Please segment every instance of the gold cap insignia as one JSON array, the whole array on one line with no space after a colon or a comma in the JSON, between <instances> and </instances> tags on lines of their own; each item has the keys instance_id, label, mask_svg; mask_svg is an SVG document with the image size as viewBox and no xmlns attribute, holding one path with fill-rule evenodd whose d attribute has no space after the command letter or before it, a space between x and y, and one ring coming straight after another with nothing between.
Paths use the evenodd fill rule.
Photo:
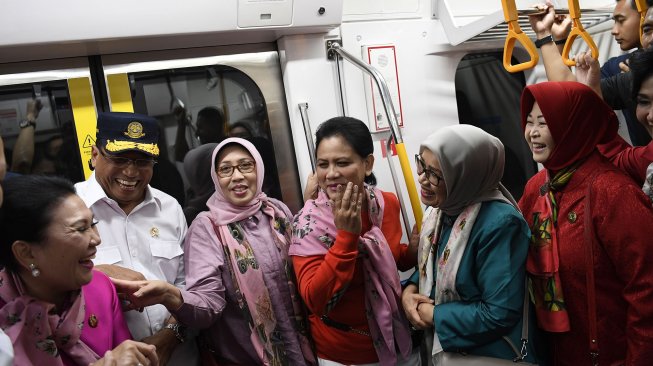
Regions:
<instances>
[{"instance_id":1,"label":"gold cap insignia","mask_svg":"<svg viewBox=\"0 0 653 366\"><path fill-rule=\"evenodd\" d=\"M157 143L150 143L150 144L128 141L108 140L105 149L111 152L119 152L130 149L137 149L151 154L157 156L159 155L159 149Z\"/></svg>"},{"instance_id":2,"label":"gold cap insignia","mask_svg":"<svg viewBox=\"0 0 653 366\"><path fill-rule=\"evenodd\" d=\"M129 124L125 133L124 131L124 135L129 137L133 139L140 138L146 135L143 132L143 127L141 123L134 121Z\"/></svg>"}]
</instances>

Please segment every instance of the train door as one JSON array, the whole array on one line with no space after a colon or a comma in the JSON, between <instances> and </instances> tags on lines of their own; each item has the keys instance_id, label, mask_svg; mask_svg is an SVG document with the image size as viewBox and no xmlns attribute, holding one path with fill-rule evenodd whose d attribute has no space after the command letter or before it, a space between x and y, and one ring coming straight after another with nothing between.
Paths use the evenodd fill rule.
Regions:
<instances>
[{"instance_id":1,"label":"train door","mask_svg":"<svg viewBox=\"0 0 653 366\"><path fill-rule=\"evenodd\" d=\"M193 170L184 169L184 159L187 153L203 144L219 142L229 136L247 137L258 148L265 161L266 177L264 189L268 195L282 200L294 211L301 209L302 199L295 155L285 100L278 54L274 45L261 44L257 45L235 46L101 56L111 111L132 111L153 116L161 122L161 154L153 178L152 185L174 196L183 204L184 197L192 196L196 179Z\"/></svg>"},{"instance_id":2,"label":"train door","mask_svg":"<svg viewBox=\"0 0 653 366\"><path fill-rule=\"evenodd\" d=\"M537 172L537 167L533 160L529 149L523 137L520 122L520 95L526 84L525 74L521 72L511 74L506 71L502 64L502 52L486 52L469 54L463 57L458 65L455 77L456 97L460 123L471 124L480 128L500 139L505 146L505 167L502 182L517 200L521 197L525 185L528 179ZM513 59L513 64L519 63Z\"/></svg>"},{"instance_id":3,"label":"train door","mask_svg":"<svg viewBox=\"0 0 653 366\"><path fill-rule=\"evenodd\" d=\"M4 150L8 168L7 179L15 174L47 174L64 176L75 182L84 180L91 173L86 161L90 160L90 147L94 144L96 115L91 84L89 66L86 58L67 59L9 64L0 64L0 134L4 142Z\"/></svg>"}]
</instances>

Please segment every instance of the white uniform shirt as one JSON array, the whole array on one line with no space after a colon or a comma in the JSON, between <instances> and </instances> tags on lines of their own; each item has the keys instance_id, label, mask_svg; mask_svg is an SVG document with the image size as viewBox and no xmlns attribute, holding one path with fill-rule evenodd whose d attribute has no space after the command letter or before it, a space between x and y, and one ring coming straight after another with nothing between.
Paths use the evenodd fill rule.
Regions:
<instances>
[{"instance_id":1,"label":"white uniform shirt","mask_svg":"<svg viewBox=\"0 0 653 366\"><path fill-rule=\"evenodd\" d=\"M13 351L12 343L8 336L0 329L0 366L11 366L13 363L14 354Z\"/></svg>"},{"instance_id":2,"label":"white uniform shirt","mask_svg":"<svg viewBox=\"0 0 653 366\"><path fill-rule=\"evenodd\" d=\"M127 215L114 200L108 197L96 179L94 172L87 181L75 184L77 193L92 211L98 223L97 227L102 241L98 248L94 261L95 265L108 264L121 266L142 273L146 279L164 280L181 288L184 287L183 241L187 230L187 226L182 208L174 198L163 192L147 186L144 200ZM170 314L163 305L153 305L145 308L143 312L131 311L124 313L129 328L135 340L140 340L157 332L163 327ZM197 359L197 350L192 340L178 345L170 361L169 365L193 365Z\"/></svg>"}]
</instances>

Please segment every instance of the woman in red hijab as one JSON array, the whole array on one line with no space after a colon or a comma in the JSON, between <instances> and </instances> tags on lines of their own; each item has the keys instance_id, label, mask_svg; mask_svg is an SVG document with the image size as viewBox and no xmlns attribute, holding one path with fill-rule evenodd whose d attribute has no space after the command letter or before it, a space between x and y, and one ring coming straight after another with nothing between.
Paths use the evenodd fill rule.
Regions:
<instances>
[{"instance_id":1,"label":"woman in red hijab","mask_svg":"<svg viewBox=\"0 0 653 366\"><path fill-rule=\"evenodd\" d=\"M647 198L636 184L597 152L596 145L610 140L615 136L618 125L613 111L587 86L574 82L547 82L526 87L521 98L521 123L534 160L545 168L529 180L519 205L532 233L527 264L530 291L539 326L549 334L552 360L555 365L650 365L653 355L653 210Z\"/></svg>"}]
</instances>

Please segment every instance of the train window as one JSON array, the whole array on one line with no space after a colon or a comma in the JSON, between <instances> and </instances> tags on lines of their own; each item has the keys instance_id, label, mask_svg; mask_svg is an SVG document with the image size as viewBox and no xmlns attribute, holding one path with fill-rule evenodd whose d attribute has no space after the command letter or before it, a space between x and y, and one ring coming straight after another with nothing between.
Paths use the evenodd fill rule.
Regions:
<instances>
[{"instance_id":1,"label":"train window","mask_svg":"<svg viewBox=\"0 0 653 366\"><path fill-rule=\"evenodd\" d=\"M5 153L8 169L7 177L17 174L47 174L64 176L75 182L84 181L84 172L82 168L71 99L69 92L69 84L65 79L32 83L5 85L0 86L0 133L4 142Z\"/></svg>"},{"instance_id":2,"label":"train window","mask_svg":"<svg viewBox=\"0 0 653 366\"><path fill-rule=\"evenodd\" d=\"M520 96L525 84L525 77L523 72L511 74L506 71L502 64L502 52L488 52L470 54L466 55L458 65L455 77L456 98L460 123L472 124L499 138L505 146L506 163L502 182L517 200L521 197L525 185L528 179L537 172L537 167L532 159L530 151L524 139L520 124ZM513 59L513 64L519 63Z\"/></svg>"},{"instance_id":3,"label":"train window","mask_svg":"<svg viewBox=\"0 0 653 366\"><path fill-rule=\"evenodd\" d=\"M183 168L185 158L189 151L207 143L217 143L230 136L241 137L250 140L262 154L265 164L264 190L271 197L282 199L282 194L278 176L266 102L260 89L248 75L231 66L219 65L136 72L128 74L134 112L146 114L155 117L160 121L161 131L161 155L155 169L151 185L172 195L183 205L186 198L191 199L199 194L199 182L195 182L196 177L184 176L189 170ZM211 179L207 174L199 173L206 179Z\"/></svg>"}]
</instances>

